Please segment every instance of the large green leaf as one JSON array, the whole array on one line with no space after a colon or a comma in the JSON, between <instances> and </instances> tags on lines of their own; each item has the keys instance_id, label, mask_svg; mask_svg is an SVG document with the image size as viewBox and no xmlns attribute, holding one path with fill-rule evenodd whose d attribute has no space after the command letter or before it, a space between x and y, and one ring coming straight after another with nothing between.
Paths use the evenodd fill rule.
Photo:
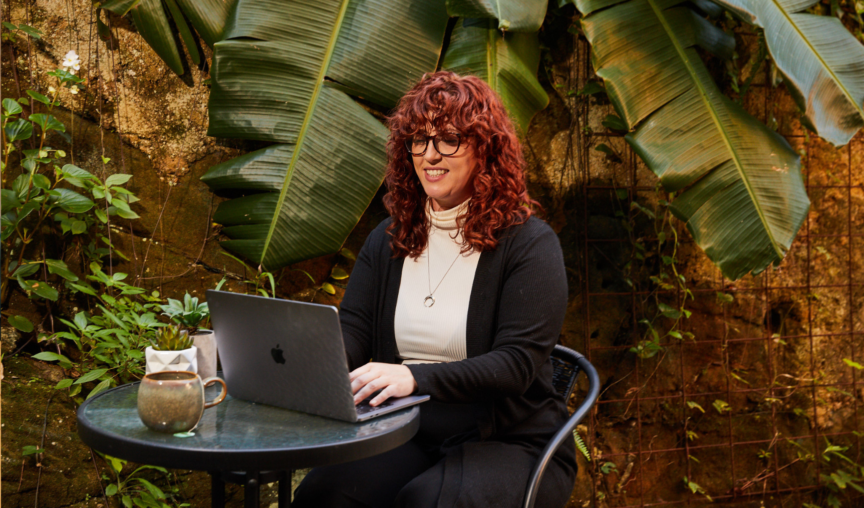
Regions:
<instances>
[{"instance_id":1,"label":"large green leaf","mask_svg":"<svg viewBox=\"0 0 864 508\"><path fill-rule=\"evenodd\" d=\"M237 0L176 0L185 15L206 44L212 48L215 43L221 40L227 19Z\"/></svg>"},{"instance_id":2,"label":"large green leaf","mask_svg":"<svg viewBox=\"0 0 864 508\"><path fill-rule=\"evenodd\" d=\"M737 279L750 272L757 273L782 260L807 214L809 203L801 177L799 158L786 141L721 94L695 49L696 44L716 53L728 53L729 39L721 31L691 11L682 0L633 0L615 3L601 0L577 0L577 6L587 14L582 21L584 31L592 45L594 66L598 75L606 81L606 88L617 109L633 130L626 139L657 175L668 192L680 192L673 205L673 212L686 223L693 237L729 279Z\"/></svg>"},{"instance_id":3,"label":"large green leaf","mask_svg":"<svg viewBox=\"0 0 864 508\"><path fill-rule=\"evenodd\" d=\"M304 0L287 3L277 0L240 0L226 27L226 39L215 45L208 135L236 137L281 143L217 165L202 178L212 189L248 194L221 204L214 217L231 239L223 243L225 249L272 269L338 250L368 205L383 180L386 159L385 146L388 130L345 92L390 108L422 73L434 70L439 57L447 21L443 0L416 2L408 0Z\"/></svg>"},{"instance_id":4,"label":"large green leaf","mask_svg":"<svg viewBox=\"0 0 864 508\"><path fill-rule=\"evenodd\" d=\"M168 18L162 4L162 0L141 0L129 13L139 33L163 61L178 75L182 75L184 71L181 57L177 48Z\"/></svg>"},{"instance_id":5,"label":"large green leaf","mask_svg":"<svg viewBox=\"0 0 864 508\"><path fill-rule=\"evenodd\" d=\"M442 64L443 68L462 74L473 74L485 80L500 95L505 106L521 130L525 133L532 117L548 104L549 99L536 77L539 64L540 51L537 33L501 32L485 20L466 22L459 20L453 30L448 48Z\"/></svg>"},{"instance_id":6,"label":"large green leaf","mask_svg":"<svg viewBox=\"0 0 864 508\"><path fill-rule=\"evenodd\" d=\"M195 65L200 65L200 56L198 52L196 42L190 28L187 23L185 18L175 0L164 0L165 4L168 8L171 14L178 32L189 54L191 59Z\"/></svg>"},{"instance_id":7,"label":"large green leaf","mask_svg":"<svg viewBox=\"0 0 864 508\"><path fill-rule=\"evenodd\" d=\"M109 0L100 4L99 8L107 10L117 15L122 16L126 14L142 0Z\"/></svg>"},{"instance_id":8,"label":"large green leaf","mask_svg":"<svg viewBox=\"0 0 864 508\"><path fill-rule=\"evenodd\" d=\"M820 136L836 146L845 145L864 124L864 47L843 25L836 17L802 13L820 0L716 0L751 23L763 27L768 48L777 67L785 76L788 87L812 126Z\"/></svg>"},{"instance_id":9,"label":"large green leaf","mask_svg":"<svg viewBox=\"0 0 864 508\"><path fill-rule=\"evenodd\" d=\"M497 28L508 31L535 32L539 30L543 22L549 0L446 0L447 13L452 17L473 18L492 18L497 20Z\"/></svg>"},{"instance_id":10,"label":"large green leaf","mask_svg":"<svg viewBox=\"0 0 864 508\"><path fill-rule=\"evenodd\" d=\"M72 213L84 213L92 208L95 204L89 198L69 189L63 188L57 188L48 192L50 201L53 206L58 206L65 211Z\"/></svg>"},{"instance_id":11,"label":"large green leaf","mask_svg":"<svg viewBox=\"0 0 864 508\"><path fill-rule=\"evenodd\" d=\"M192 60L196 65L200 63L200 58L192 32L186 20L187 17L204 42L212 47L221 37L228 17L237 0L163 0L140 0L129 12L140 34L167 65L178 75L183 75L182 58L175 42L174 34L165 7L170 11L176 28L188 51Z\"/></svg>"}]
</instances>

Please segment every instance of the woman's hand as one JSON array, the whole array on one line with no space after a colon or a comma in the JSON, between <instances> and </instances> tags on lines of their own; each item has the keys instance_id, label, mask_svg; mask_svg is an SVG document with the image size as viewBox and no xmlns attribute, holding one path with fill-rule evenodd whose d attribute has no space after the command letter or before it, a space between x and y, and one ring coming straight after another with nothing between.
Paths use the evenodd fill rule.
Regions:
<instances>
[{"instance_id":1,"label":"woman's hand","mask_svg":"<svg viewBox=\"0 0 864 508\"><path fill-rule=\"evenodd\" d=\"M402 397L412 394L417 388L417 384L408 366L392 364L371 362L349 373L355 405L361 402L376 391L381 390L379 394L370 401L370 406L377 406L391 397Z\"/></svg>"}]
</instances>

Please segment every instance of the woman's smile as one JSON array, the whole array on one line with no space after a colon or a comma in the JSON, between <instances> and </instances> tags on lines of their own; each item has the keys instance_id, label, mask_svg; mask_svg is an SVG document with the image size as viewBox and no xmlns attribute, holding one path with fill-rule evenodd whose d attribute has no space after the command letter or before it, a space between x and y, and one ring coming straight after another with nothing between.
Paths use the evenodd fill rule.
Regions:
<instances>
[{"instance_id":1,"label":"woman's smile","mask_svg":"<svg viewBox=\"0 0 864 508\"><path fill-rule=\"evenodd\" d=\"M429 167L424 168L426 175L427 181L432 182L436 182L442 180L449 171L445 169L441 168Z\"/></svg>"}]
</instances>

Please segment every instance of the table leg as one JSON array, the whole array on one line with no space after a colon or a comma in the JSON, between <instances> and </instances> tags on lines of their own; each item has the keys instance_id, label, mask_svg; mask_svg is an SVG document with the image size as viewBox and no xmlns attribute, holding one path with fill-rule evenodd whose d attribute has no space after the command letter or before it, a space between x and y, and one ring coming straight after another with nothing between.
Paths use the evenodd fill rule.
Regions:
<instances>
[{"instance_id":1,"label":"table leg","mask_svg":"<svg viewBox=\"0 0 864 508\"><path fill-rule=\"evenodd\" d=\"M291 469L284 472L284 476L278 481L278 508L290 508L291 504L291 496L293 472Z\"/></svg>"},{"instance_id":2,"label":"table leg","mask_svg":"<svg viewBox=\"0 0 864 508\"><path fill-rule=\"evenodd\" d=\"M259 500L260 494L259 473L256 471L246 471L246 479L244 487L244 508L259 508L260 501Z\"/></svg>"},{"instance_id":3,"label":"table leg","mask_svg":"<svg viewBox=\"0 0 864 508\"><path fill-rule=\"evenodd\" d=\"M209 472L211 479L211 508L224 508L225 504L225 482L223 481L221 472L216 471L214 472Z\"/></svg>"}]
</instances>

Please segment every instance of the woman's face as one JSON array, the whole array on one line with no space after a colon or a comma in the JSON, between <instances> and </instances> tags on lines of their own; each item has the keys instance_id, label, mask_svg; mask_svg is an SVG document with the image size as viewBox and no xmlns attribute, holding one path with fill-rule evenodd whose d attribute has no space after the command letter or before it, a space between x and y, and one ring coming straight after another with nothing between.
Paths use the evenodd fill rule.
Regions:
<instances>
[{"instance_id":1,"label":"woman's face","mask_svg":"<svg viewBox=\"0 0 864 508\"><path fill-rule=\"evenodd\" d=\"M473 192L473 178L476 167L476 161L473 149L466 139L461 137L457 151L451 155L442 156L435 147L430 138L425 153L418 156L412 154L413 163L417 175L426 193L432 200L433 210L438 211L449 209L457 206L470 198ZM453 134L456 130L448 131L439 136L439 148L446 153L446 134ZM432 136L438 135L433 128L425 135ZM424 137L423 132L414 137L421 141Z\"/></svg>"}]
</instances>

